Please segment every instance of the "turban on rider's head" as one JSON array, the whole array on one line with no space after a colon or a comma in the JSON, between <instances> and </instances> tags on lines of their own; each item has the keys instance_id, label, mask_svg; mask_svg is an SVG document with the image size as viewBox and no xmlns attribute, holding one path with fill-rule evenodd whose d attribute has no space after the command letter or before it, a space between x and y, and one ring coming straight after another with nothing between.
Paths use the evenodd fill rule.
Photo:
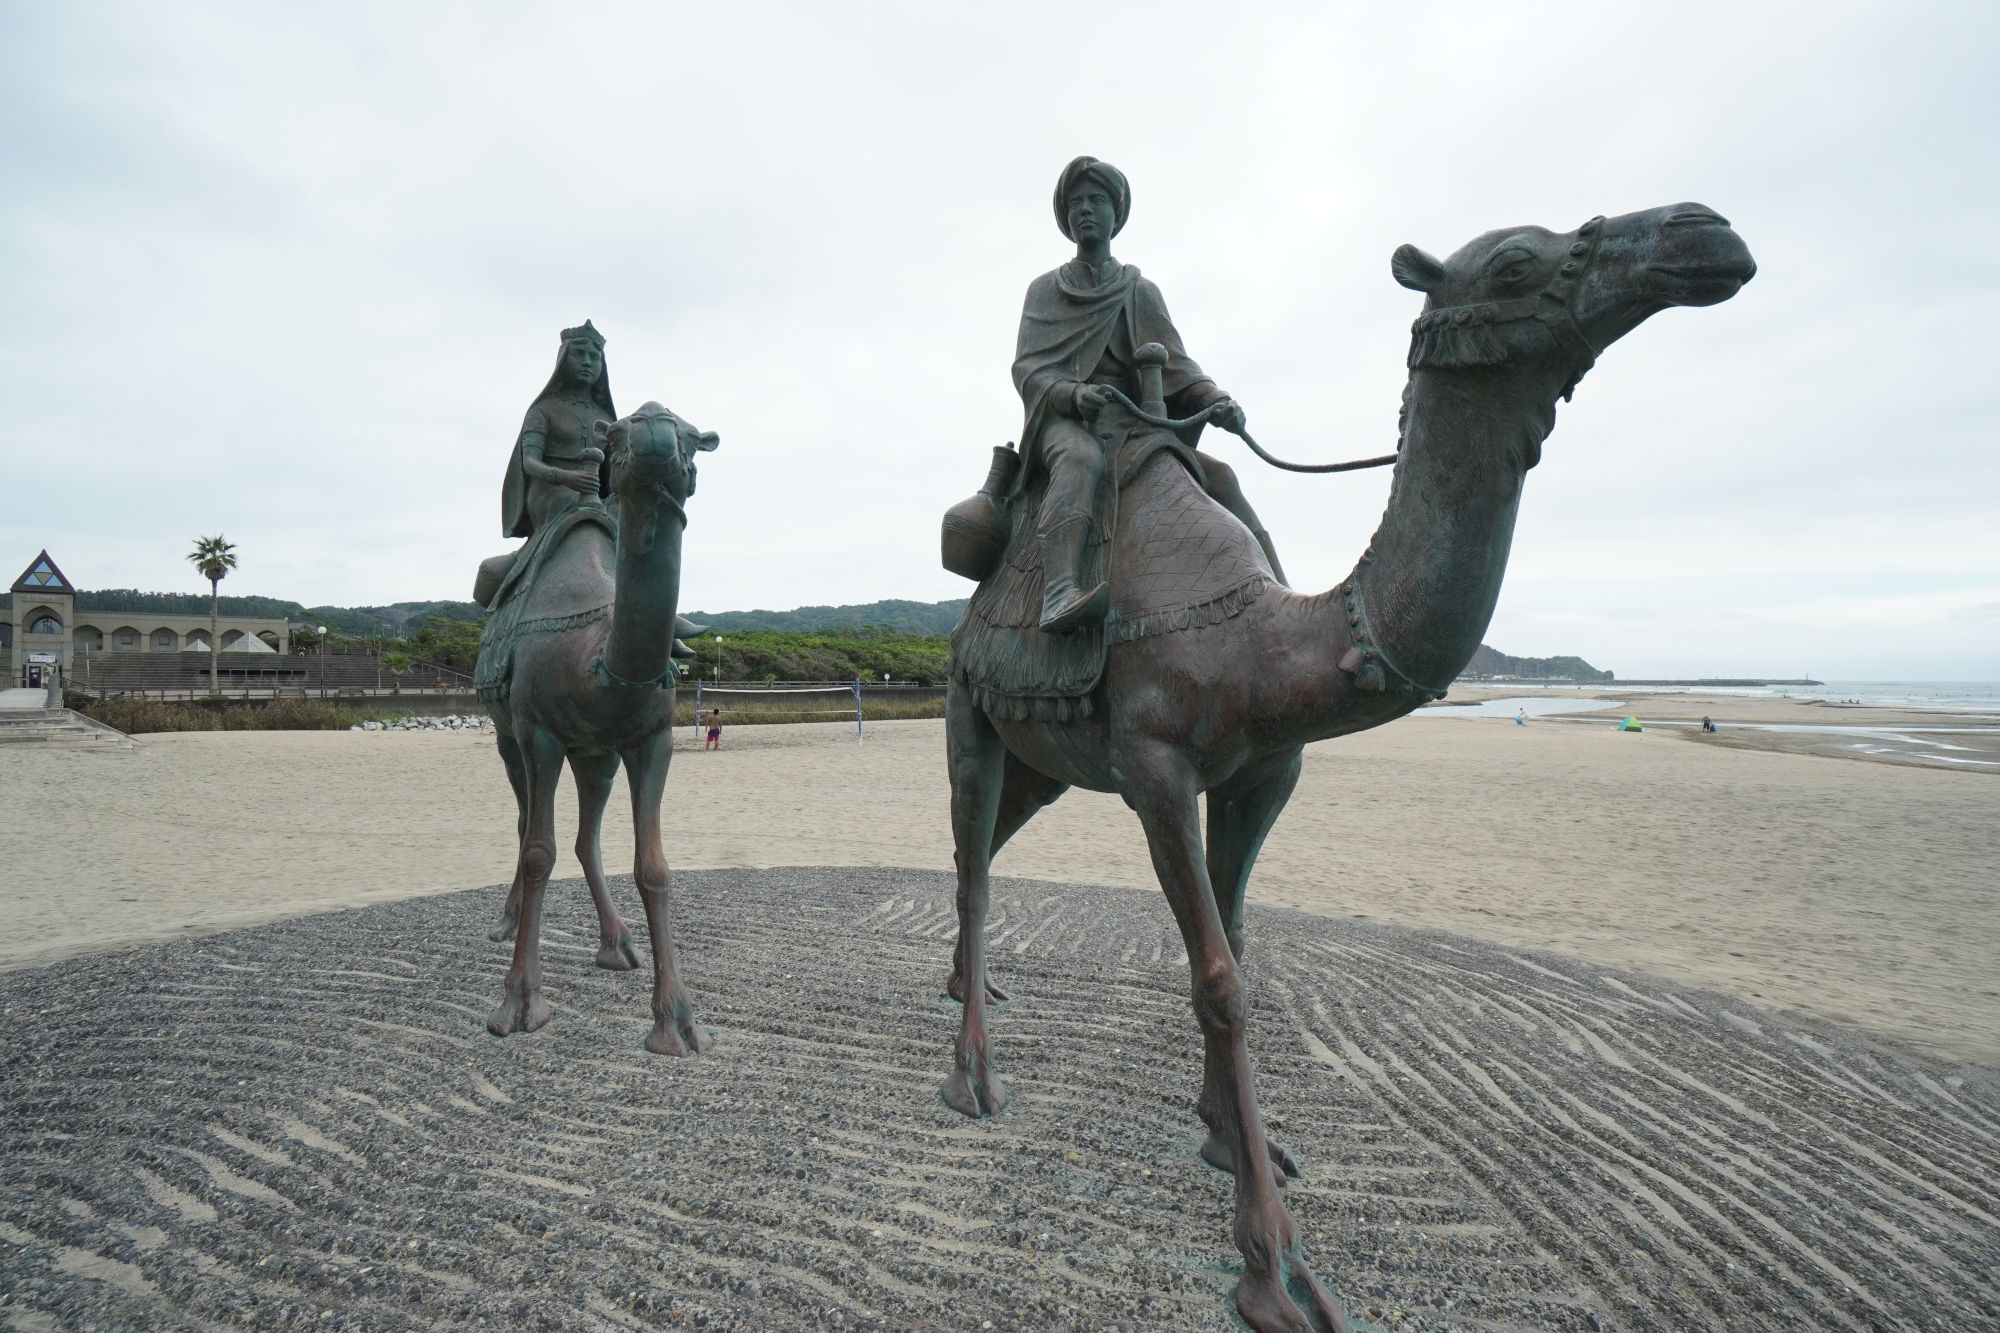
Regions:
<instances>
[{"instance_id":1,"label":"turban on rider's head","mask_svg":"<svg viewBox=\"0 0 2000 1333\"><path fill-rule=\"evenodd\" d=\"M1114 211L1113 236L1120 232L1128 219L1130 204L1130 187L1125 175L1113 166L1084 154L1072 160L1063 170L1057 184L1054 197L1054 208L1059 228L1065 236L1072 240L1068 218L1068 199L1073 189L1086 180L1096 181L1111 197Z\"/></svg>"}]
</instances>

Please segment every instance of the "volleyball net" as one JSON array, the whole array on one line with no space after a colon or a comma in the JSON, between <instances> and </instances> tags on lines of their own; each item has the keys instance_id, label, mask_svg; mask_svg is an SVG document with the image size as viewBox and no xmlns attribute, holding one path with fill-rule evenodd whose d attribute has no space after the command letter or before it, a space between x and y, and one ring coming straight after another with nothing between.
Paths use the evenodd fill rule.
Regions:
<instances>
[{"instance_id":1,"label":"volleyball net","mask_svg":"<svg viewBox=\"0 0 2000 1333\"><path fill-rule=\"evenodd\" d=\"M725 687L704 685L698 678L692 682L694 702L693 724L698 739L709 723L709 714L720 709L726 697L733 696L737 703L765 712L781 712L798 716L799 720L815 717L841 718L852 717L855 722L858 742L864 741L863 727L862 683L858 678L850 683L819 686Z\"/></svg>"}]
</instances>

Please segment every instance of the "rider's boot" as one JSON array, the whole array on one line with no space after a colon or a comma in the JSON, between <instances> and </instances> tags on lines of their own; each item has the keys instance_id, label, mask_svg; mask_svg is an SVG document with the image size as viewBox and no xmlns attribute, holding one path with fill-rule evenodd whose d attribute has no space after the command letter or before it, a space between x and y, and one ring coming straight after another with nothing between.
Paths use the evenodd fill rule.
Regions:
<instances>
[{"instance_id":1,"label":"rider's boot","mask_svg":"<svg viewBox=\"0 0 2000 1333\"><path fill-rule=\"evenodd\" d=\"M1087 591L1079 585L1079 573L1090 526L1086 519L1075 517L1040 534L1045 582L1045 592L1039 628L1047 633L1065 633L1090 622L1103 620L1109 609L1108 584L1101 582Z\"/></svg>"}]
</instances>

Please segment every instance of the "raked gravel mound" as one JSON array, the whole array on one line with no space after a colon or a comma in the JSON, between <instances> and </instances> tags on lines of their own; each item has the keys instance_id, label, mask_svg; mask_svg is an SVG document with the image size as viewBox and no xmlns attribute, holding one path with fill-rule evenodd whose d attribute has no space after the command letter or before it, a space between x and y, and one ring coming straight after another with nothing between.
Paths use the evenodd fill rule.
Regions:
<instances>
[{"instance_id":1,"label":"raked gravel mound","mask_svg":"<svg viewBox=\"0 0 2000 1333\"><path fill-rule=\"evenodd\" d=\"M1016 996L995 1018L996 1057L1018 1109L984 1125L960 1119L937 1099L956 1016L940 992L955 929L948 876L907 870L787 869L682 873L675 882L684 966L716 1048L698 1060L647 1056L647 975L598 972L587 899L578 883L556 885L545 952L555 1021L540 1033L498 1042L483 1031L508 953L485 940L500 890L393 903L0 976L7 1037L0 1047L0 1320L17 1329L287 1328L1231 1330L1229 1182L1196 1159L1198 1051L1183 953L1158 894L1001 880L991 927L997 979ZM1366 1320L1395 1329L1966 1329L2000 1327L2000 1082L1990 1070L1922 1064L1840 1032L1783 1021L1728 998L1449 936L1252 908L1253 1041L1265 1108L1307 1172L1287 1193L1317 1268ZM638 918L628 880L614 894Z\"/></svg>"}]
</instances>

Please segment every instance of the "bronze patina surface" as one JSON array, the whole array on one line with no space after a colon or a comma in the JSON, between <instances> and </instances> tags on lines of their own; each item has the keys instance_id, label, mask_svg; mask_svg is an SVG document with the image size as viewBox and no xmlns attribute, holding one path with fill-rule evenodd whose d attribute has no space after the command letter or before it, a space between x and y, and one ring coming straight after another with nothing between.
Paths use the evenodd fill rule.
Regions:
<instances>
[{"instance_id":1,"label":"bronze patina surface","mask_svg":"<svg viewBox=\"0 0 2000 1333\"><path fill-rule=\"evenodd\" d=\"M1010 1101L991 1059L987 1006L998 999L985 959L990 863L1007 839L1072 785L1119 794L1138 816L1187 951L1205 1062L1198 1112L1210 1131L1202 1156L1235 1175L1234 1237L1245 1261L1236 1310L1259 1333L1347 1329L1342 1309L1307 1267L1299 1232L1278 1191L1299 1166L1265 1131L1247 1051L1243 928L1245 888L1259 849L1298 781L1303 744L1384 724L1439 696L1477 649L1499 593L1525 477L1565 400L1602 350L1663 308L1724 302L1755 274L1755 262L1724 218L1695 203L1591 220L1570 233L1521 226L1480 235L1443 262L1407 245L1391 261L1395 279L1428 298L1413 330L1399 450L1387 513L1352 573L1330 592L1307 597L1285 587L1250 516L1217 501L1191 441L1155 423L1171 410L1239 429L1242 415L1165 336L1163 305L1104 249L1128 208L1122 178L1081 157L1065 171L1057 208L1079 246L1078 270L1047 275L1030 290L1015 378L1030 406L1005 555L975 594L954 637L947 734L960 925L949 991L964 1004L945 1101L970 1117L994 1114ZM1125 383L1099 383L1121 319L1161 348L1133 347Z\"/></svg>"},{"instance_id":2,"label":"bronze patina surface","mask_svg":"<svg viewBox=\"0 0 2000 1333\"><path fill-rule=\"evenodd\" d=\"M599 845L601 819L622 760L630 784L637 846L635 876L653 944L655 1025L645 1044L656 1053L693 1054L706 1047L678 972L668 915L669 873L661 843L661 805L671 756L676 613L686 501L696 487L695 453L718 443L652 401L627 418L612 421L600 337L589 324L564 333L564 355L549 389L530 411L509 467L503 510L508 534L531 537L498 575L483 565L480 588L491 611L475 668L475 683L497 727L499 749L518 802L519 857L504 919L493 938L516 941L504 998L487 1020L495 1036L541 1028L552 1012L542 996L539 938L543 900L556 855L553 801L566 762L574 776L580 809L576 848L601 923L597 965L619 971L639 965L629 930L609 903Z\"/></svg>"}]
</instances>

